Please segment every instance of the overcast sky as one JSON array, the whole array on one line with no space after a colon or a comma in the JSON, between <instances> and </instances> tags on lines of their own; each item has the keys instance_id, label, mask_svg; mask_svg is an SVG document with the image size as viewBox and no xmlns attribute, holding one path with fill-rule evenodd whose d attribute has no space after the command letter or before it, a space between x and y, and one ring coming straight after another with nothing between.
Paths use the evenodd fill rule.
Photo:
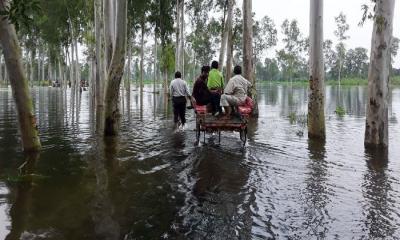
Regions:
<instances>
[{"instance_id":1,"label":"overcast sky","mask_svg":"<svg viewBox=\"0 0 400 240\"><path fill-rule=\"evenodd\" d=\"M347 21L350 26L350 30L347 32L350 38L346 43L347 48L363 47L369 50L371 44L372 24L369 20L362 28L358 26L362 16L362 12L361 8L362 4L369 3L371 0L324 0L324 39L331 39L336 45L336 39L333 32L336 28L334 17L339 15L341 11L347 16ZM260 19L266 15L273 19L278 29L278 38L281 39L282 35L280 26L285 19L298 19L299 27L304 37L309 35L309 8L310 0L253 0L253 10L256 14L256 19ZM400 38L400 4L399 2L396 4L393 35ZM400 53L395 60L395 67L400 68ZM269 55L274 54L274 51L270 51ZM241 7L241 1L238 1L239 6Z\"/></svg>"}]
</instances>

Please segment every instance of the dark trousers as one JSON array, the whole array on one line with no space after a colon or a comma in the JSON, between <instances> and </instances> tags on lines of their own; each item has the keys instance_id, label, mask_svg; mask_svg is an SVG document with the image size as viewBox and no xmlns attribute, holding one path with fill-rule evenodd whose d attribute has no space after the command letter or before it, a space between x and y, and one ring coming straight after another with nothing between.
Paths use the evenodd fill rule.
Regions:
<instances>
[{"instance_id":1,"label":"dark trousers","mask_svg":"<svg viewBox=\"0 0 400 240\"><path fill-rule=\"evenodd\" d=\"M219 93L211 93L210 100L210 101L212 105L212 111L213 113L217 112L222 113L222 109L220 105L221 94Z\"/></svg>"},{"instance_id":2,"label":"dark trousers","mask_svg":"<svg viewBox=\"0 0 400 240\"><path fill-rule=\"evenodd\" d=\"M173 105L174 119L174 123L178 123L180 118L181 123L184 124L186 123L185 112L186 114L186 97L182 97L184 96L180 97L173 97L172 99Z\"/></svg>"}]
</instances>

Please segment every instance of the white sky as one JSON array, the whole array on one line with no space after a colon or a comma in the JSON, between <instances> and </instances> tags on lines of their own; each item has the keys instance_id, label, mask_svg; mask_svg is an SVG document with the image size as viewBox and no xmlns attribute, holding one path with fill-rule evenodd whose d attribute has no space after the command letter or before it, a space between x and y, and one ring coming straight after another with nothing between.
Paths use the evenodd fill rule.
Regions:
<instances>
[{"instance_id":1,"label":"white sky","mask_svg":"<svg viewBox=\"0 0 400 240\"><path fill-rule=\"evenodd\" d=\"M362 16L361 5L371 2L368 0L324 0L324 39L331 39L336 45L336 39L333 32L336 28L334 17L339 15L341 11L347 16L347 22L350 26L350 30L348 32L350 39L346 41L346 47L348 48L363 47L369 50L371 45L372 25L371 21L366 22L362 28L358 26ZM270 17L275 23L278 30L278 39L282 39L281 26L282 22L286 19L298 19L299 27L304 37L309 35L309 8L310 0L253 0L253 10L256 14L256 19L260 19L266 15ZM393 35L400 38L400 3L396 4L394 23L394 30ZM399 68L400 66L400 52L396 57L394 67ZM269 51L269 55L275 55L275 50ZM241 8L242 1L238 0L237 4ZM281 47L278 43L278 48L282 48Z\"/></svg>"}]
</instances>

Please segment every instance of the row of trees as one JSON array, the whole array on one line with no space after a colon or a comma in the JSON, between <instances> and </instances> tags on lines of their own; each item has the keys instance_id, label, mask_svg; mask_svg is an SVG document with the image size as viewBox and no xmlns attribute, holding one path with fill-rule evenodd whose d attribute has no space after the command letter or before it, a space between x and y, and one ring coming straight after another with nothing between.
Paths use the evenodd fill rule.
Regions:
<instances>
[{"instance_id":1,"label":"row of trees","mask_svg":"<svg viewBox=\"0 0 400 240\"><path fill-rule=\"evenodd\" d=\"M194 73L198 66L209 63L220 48L219 57L228 80L233 64L243 64L245 77L254 82L254 69L266 50L277 44L277 31L272 20L267 17L258 22L253 20L251 0L244 0L242 9L237 8L234 0L153 0L149 1L125 0L92 0L88 1L74 0L66 1L62 0L12 1L1 0L0 11L9 17L1 19L2 34L0 36L6 65L17 105L21 131L25 150L34 150L39 148L40 144L37 134L28 88L28 83L24 68L31 79L35 72L39 79L43 79L47 72L48 79L57 79L64 87L68 81L71 85L71 98L73 102L78 100L82 63L79 54L79 46L85 46L88 71L92 101L96 108L98 132L107 135L117 135L120 114L118 105L122 77L127 75L124 85L128 95L130 91L131 63L134 58L139 60L139 73L141 92L142 92L145 62L145 42L150 31L154 38L152 64L155 80L158 76L163 75L165 89L167 89L169 76L174 70L190 70ZM286 74L290 81L300 68L304 72L306 68L305 52L309 52L310 94L308 117L310 137L325 138L324 109L324 90L325 68L331 72L336 69L339 82L344 72L356 72L365 67L359 60L352 61L358 57L365 62L365 50L360 49L346 52L344 43L348 38L346 34L349 28L344 15L339 15L336 19L338 27L335 32L338 42L336 50L332 49L332 41L323 41L323 0L310 0L310 38L302 38L296 21L285 20L282 26L284 49L277 51L277 59L265 61L272 64L277 62L278 69ZM366 144L387 145L387 84L392 48L392 24L394 0L377 0L374 14L369 14L374 20L374 30L369 68L370 94L371 99L367 119ZM211 17L210 10L221 13L221 18ZM185 23L185 15L189 16L189 25ZM32 61L22 61L23 56ZM20 51L19 40L24 48ZM190 29L190 33L186 35L186 29ZM19 32L17 37L14 25ZM138 47L133 43L138 42Z\"/></svg>"}]
</instances>

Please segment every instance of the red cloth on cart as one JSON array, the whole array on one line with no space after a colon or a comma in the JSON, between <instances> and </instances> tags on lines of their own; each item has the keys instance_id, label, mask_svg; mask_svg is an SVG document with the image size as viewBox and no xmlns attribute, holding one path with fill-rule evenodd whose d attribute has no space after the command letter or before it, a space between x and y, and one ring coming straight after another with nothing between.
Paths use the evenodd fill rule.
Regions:
<instances>
[{"instance_id":1,"label":"red cloth on cart","mask_svg":"<svg viewBox=\"0 0 400 240\"><path fill-rule=\"evenodd\" d=\"M201 105L195 105L195 110L197 114L206 114L207 110L207 106L205 105L199 106Z\"/></svg>"},{"instance_id":2,"label":"red cloth on cart","mask_svg":"<svg viewBox=\"0 0 400 240\"><path fill-rule=\"evenodd\" d=\"M245 103L240 106L238 106L238 110L240 114L244 115L248 115L251 114L252 110L253 110L254 104L253 100L249 97L247 97Z\"/></svg>"}]
</instances>

